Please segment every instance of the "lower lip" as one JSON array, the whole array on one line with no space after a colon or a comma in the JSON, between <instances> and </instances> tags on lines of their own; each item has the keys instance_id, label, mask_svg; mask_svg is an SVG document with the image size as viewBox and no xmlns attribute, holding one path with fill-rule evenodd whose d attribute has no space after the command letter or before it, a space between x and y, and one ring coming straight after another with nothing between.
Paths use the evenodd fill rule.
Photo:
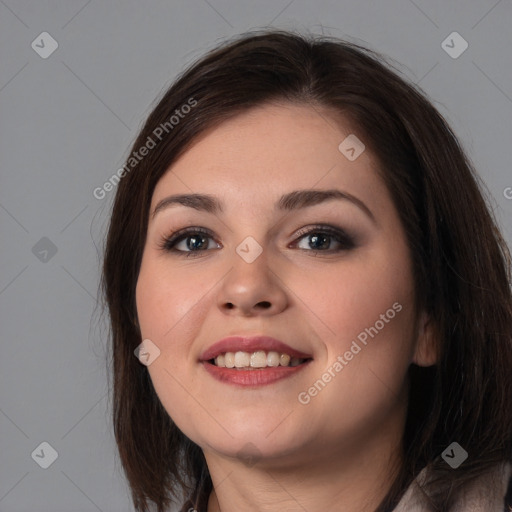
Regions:
<instances>
[{"instance_id":1,"label":"lower lip","mask_svg":"<svg viewBox=\"0 0 512 512\"><path fill-rule=\"evenodd\" d=\"M219 367L205 361L203 363L205 370L216 379L225 383L245 387L257 387L270 384L289 377L296 374L305 368L311 361L311 359L295 367L268 367L263 369L245 370L233 368Z\"/></svg>"}]
</instances>

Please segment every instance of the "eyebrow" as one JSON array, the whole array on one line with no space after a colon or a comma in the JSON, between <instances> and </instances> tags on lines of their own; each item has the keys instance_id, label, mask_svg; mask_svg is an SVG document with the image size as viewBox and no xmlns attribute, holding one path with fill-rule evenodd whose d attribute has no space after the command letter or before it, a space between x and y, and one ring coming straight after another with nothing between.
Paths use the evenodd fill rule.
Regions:
<instances>
[{"instance_id":1,"label":"eyebrow","mask_svg":"<svg viewBox=\"0 0 512 512\"><path fill-rule=\"evenodd\" d=\"M316 205L331 200L346 200L351 202L364 212L375 224L376 220L371 211L364 202L349 193L336 189L321 190L315 189L296 190L283 195L276 203L275 209L279 211L291 211ZM223 212L223 208L221 202L214 196L206 194L197 194L184 194L172 195L165 198L158 202L152 214L152 219L159 212L173 206L180 205L184 206L216 215Z\"/></svg>"}]
</instances>

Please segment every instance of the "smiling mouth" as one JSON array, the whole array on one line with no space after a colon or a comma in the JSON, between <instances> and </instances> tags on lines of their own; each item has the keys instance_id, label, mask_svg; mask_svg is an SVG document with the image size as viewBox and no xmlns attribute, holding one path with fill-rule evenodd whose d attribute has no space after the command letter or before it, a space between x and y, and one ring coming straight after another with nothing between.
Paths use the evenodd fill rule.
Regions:
<instances>
[{"instance_id":1,"label":"smiling mouth","mask_svg":"<svg viewBox=\"0 0 512 512\"><path fill-rule=\"evenodd\" d=\"M311 360L311 358L303 358L293 357L288 354L275 351L267 351L259 350L254 352L246 352L242 351L222 353L213 359L208 360L207 362L217 367L238 370L263 370L267 368L288 367L296 367L306 362Z\"/></svg>"}]
</instances>

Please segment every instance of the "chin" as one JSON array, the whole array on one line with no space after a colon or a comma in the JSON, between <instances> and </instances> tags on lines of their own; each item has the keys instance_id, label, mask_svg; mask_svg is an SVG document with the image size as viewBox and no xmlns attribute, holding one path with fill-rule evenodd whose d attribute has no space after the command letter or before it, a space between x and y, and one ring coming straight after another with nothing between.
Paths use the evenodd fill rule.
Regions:
<instances>
[{"instance_id":1,"label":"chin","mask_svg":"<svg viewBox=\"0 0 512 512\"><path fill-rule=\"evenodd\" d=\"M272 433L266 437L271 430L270 428L266 434L251 430L242 432L230 431L233 437L226 435L221 439L208 439L204 438L203 442L198 443L205 452L209 451L225 457L238 459L248 465L266 461L274 465L278 461L284 463L304 457L304 447L307 441L302 439L297 435L291 436L284 432L279 435Z\"/></svg>"}]
</instances>

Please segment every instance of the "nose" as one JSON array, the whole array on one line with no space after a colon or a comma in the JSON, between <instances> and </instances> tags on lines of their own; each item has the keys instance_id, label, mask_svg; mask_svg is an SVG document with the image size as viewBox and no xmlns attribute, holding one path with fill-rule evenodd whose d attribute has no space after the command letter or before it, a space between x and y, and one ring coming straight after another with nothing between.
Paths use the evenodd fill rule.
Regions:
<instances>
[{"instance_id":1,"label":"nose","mask_svg":"<svg viewBox=\"0 0 512 512\"><path fill-rule=\"evenodd\" d=\"M257 259L249 264L235 253L233 259L233 266L224 279L218 295L218 307L226 314L246 316L254 316L263 315L268 316L276 314L287 308L288 298L285 285L276 270L270 268L265 251Z\"/></svg>"}]
</instances>

